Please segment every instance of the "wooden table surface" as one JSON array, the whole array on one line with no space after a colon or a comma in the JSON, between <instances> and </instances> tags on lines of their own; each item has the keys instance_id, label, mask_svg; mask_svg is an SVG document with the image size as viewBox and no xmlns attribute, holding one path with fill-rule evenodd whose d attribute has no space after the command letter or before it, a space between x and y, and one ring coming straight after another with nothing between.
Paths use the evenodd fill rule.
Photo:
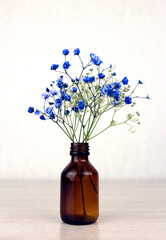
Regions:
<instances>
[{"instance_id":1,"label":"wooden table surface","mask_svg":"<svg viewBox=\"0 0 166 240\"><path fill-rule=\"evenodd\" d=\"M84 226L78 226L68 225L62 222L59 215L59 183L51 181L43 182L45 181L36 182L28 181L16 182L7 181L0 183L0 240L87 240L146 240L166 240L166 182L100 182L100 216L97 222L93 224Z\"/></svg>"}]
</instances>

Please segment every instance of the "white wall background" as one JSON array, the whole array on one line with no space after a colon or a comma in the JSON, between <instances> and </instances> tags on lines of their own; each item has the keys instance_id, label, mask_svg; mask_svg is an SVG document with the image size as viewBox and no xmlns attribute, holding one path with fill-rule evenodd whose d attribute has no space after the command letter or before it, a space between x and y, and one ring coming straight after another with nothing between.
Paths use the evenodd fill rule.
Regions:
<instances>
[{"instance_id":1,"label":"white wall background","mask_svg":"<svg viewBox=\"0 0 166 240\"><path fill-rule=\"evenodd\" d=\"M61 51L65 48L73 49L79 47L83 57L87 58L91 52L96 53L106 63L112 63L117 65L117 77L127 76L134 87L139 78L144 82L139 92L142 96L148 93L153 99L149 101L140 99L136 108L141 114L141 124L135 134L129 134L127 126L113 128L90 142L91 150L90 161L97 168L102 179L166 179L166 156L165 139L166 135L165 120L166 115L165 111L166 65L166 0L160 0L95 0L0 0L0 90L1 94L0 107L0 179L58 179L62 170L70 160L69 151L70 142L57 127L52 123L41 121L27 113L28 105L42 106L41 94L45 88L55 76L49 69L51 64L62 61Z\"/></svg>"}]
</instances>

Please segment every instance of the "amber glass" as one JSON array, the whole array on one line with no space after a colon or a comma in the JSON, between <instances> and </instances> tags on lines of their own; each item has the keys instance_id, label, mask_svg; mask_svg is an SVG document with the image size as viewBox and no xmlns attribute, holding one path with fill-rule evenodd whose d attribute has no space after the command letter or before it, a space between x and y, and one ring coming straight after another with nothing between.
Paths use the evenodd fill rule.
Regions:
<instances>
[{"instance_id":1,"label":"amber glass","mask_svg":"<svg viewBox=\"0 0 166 240\"><path fill-rule=\"evenodd\" d=\"M71 149L70 153L71 157L71 162L67 166L61 173L61 191L60 208L61 218L65 223L74 224L89 224L94 222L98 219L99 203L98 196L99 192L98 183L98 173L97 171L88 160L89 151L89 147L88 143L71 143Z\"/></svg>"}]
</instances>

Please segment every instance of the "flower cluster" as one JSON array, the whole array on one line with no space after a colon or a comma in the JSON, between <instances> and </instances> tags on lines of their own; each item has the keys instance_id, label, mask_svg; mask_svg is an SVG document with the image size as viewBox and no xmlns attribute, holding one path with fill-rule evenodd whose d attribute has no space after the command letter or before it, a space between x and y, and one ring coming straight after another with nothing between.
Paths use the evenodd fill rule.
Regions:
<instances>
[{"instance_id":1,"label":"flower cluster","mask_svg":"<svg viewBox=\"0 0 166 240\"><path fill-rule=\"evenodd\" d=\"M131 92L128 78L125 76L122 80L118 80L111 64L108 67L101 70L101 64L103 63L99 57L93 53L90 54L89 61L85 66L80 56L80 48L75 48L73 54L79 59L81 68L81 73L76 77L71 76L68 71L72 65L67 59L70 52L68 49L64 49L62 53L65 59L60 70L60 64L52 64L50 68L53 71L59 74L58 78L50 83L50 84L41 95L44 101L43 111L30 107L28 108L28 112L32 114L38 115L41 120L45 120L49 119L56 123L70 139L73 142L86 142L108 129L109 127L121 124L127 124L130 126L129 131L134 133L135 129L131 122L139 124L139 120L138 119L139 113L128 114L125 120L121 122L115 122L115 115L118 110L125 106L129 106L134 107L135 105L134 99L139 98L144 98L149 99L148 95L145 97L133 96L133 95L138 85L144 84L140 79ZM100 117L113 108L113 112L111 120L108 126L101 131L94 135L93 134L95 128L99 121Z\"/></svg>"}]
</instances>

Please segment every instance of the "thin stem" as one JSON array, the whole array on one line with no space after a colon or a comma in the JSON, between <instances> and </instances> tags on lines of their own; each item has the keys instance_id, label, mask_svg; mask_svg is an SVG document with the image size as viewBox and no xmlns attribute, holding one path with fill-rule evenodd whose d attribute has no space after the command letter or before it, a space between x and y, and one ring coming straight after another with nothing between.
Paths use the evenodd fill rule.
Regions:
<instances>
[{"instance_id":1,"label":"thin stem","mask_svg":"<svg viewBox=\"0 0 166 240\"><path fill-rule=\"evenodd\" d=\"M66 133L64 129L63 130L62 126L59 126L61 125L57 122L59 121L56 121L48 116L47 115L46 113L42 112L41 112L44 116L48 117L48 119L56 123L68 137L71 141L73 141L70 135L71 134ZM45 111L45 103L43 107L44 109ZM46 101L45 100L45 102L46 102ZM58 116L57 115L57 117L58 117Z\"/></svg>"},{"instance_id":2,"label":"thin stem","mask_svg":"<svg viewBox=\"0 0 166 240\"><path fill-rule=\"evenodd\" d=\"M142 97L136 96L131 98L138 98L149 99L146 97Z\"/></svg>"},{"instance_id":3,"label":"thin stem","mask_svg":"<svg viewBox=\"0 0 166 240\"><path fill-rule=\"evenodd\" d=\"M114 126L126 123L126 122L130 120L128 119L126 120L125 121L120 123L114 124L113 125L111 124L104 129L103 130L92 137L88 139L90 140L102 133L112 126Z\"/></svg>"},{"instance_id":4,"label":"thin stem","mask_svg":"<svg viewBox=\"0 0 166 240\"><path fill-rule=\"evenodd\" d=\"M73 140L75 136L77 142L77 139L75 135L76 131L76 128L78 124L76 126L77 121L76 123L77 119L77 114L75 113L74 125L73 130Z\"/></svg>"},{"instance_id":5,"label":"thin stem","mask_svg":"<svg viewBox=\"0 0 166 240\"><path fill-rule=\"evenodd\" d=\"M87 130L87 134L83 140L83 142L86 142L88 138L89 133L91 129L92 128L95 121L95 117L93 115L93 119L90 127L88 131Z\"/></svg>"},{"instance_id":6,"label":"thin stem","mask_svg":"<svg viewBox=\"0 0 166 240\"><path fill-rule=\"evenodd\" d=\"M55 71L60 73L64 74L66 73L58 70L55 70Z\"/></svg>"},{"instance_id":7,"label":"thin stem","mask_svg":"<svg viewBox=\"0 0 166 240\"><path fill-rule=\"evenodd\" d=\"M79 117L78 119L75 131L74 132L74 136L76 140L77 143L77 140L76 133L79 123Z\"/></svg>"},{"instance_id":8,"label":"thin stem","mask_svg":"<svg viewBox=\"0 0 166 240\"><path fill-rule=\"evenodd\" d=\"M97 97L97 95L94 97L93 101L88 106L90 109L91 105L95 100L99 99L101 97L101 92L98 97ZM97 97L97 98L96 98Z\"/></svg>"},{"instance_id":9,"label":"thin stem","mask_svg":"<svg viewBox=\"0 0 166 240\"><path fill-rule=\"evenodd\" d=\"M96 193L98 193L98 192L93 182L93 180L92 180L90 175L88 175L92 185ZM85 166L87 170L88 172L89 170L87 166L86 163L83 163Z\"/></svg>"},{"instance_id":10,"label":"thin stem","mask_svg":"<svg viewBox=\"0 0 166 240\"><path fill-rule=\"evenodd\" d=\"M139 84L140 83L138 83L133 90L129 96L131 96L132 95Z\"/></svg>"},{"instance_id":11,"label":"thin stem","mask_svg":"<svg viewBox=\"0 0 166 240\"><path fill-rule=\"evenodd\" d=\"M70 126L69 130L71 135L72 135L72 129L71 131L72 127L69 123L69 120L67 115L66 117L67 121L69 126Z\"/></svg>"},{"instance_id":12,"label":"thin stem","mask_svg":"<svg viewBox=\"0 0 166 240\"><path fill-rule=\"evenodd\" d=\"M115 105L110 107L111 108L108 108L102 112L102 113L97 115L97 116L103 114L113 108L118 106L120 104L124 102L124 100L116 104Z\"/></svg>"},{"instance_id":13,"label":"thin stem","mask_svg":"<svg viewBox=\"0 0 166 240\"><path fill-rule=\"evenodd\" d=\"M92 113L90 111L90 115L88 121L87 120L88 124L87 129L87 134L88 132L88 131L91 119ZM84 125L86 126L87 123Z\"/></svg>"},{"instance_id":14,"label":"thin stem","mask_svg":"<svg viewBox=\"0 0 166 240\"><path fill-rule=\"evenodd\" d=\"M66 126L64 122L63 123L63 124L68 134L72 140L72 142L74 142L74 138L72 138L72 137L69 132L69 131Z\"/></svg>"},{"instance_id":15,"label":"thin stem","mask_svg":"<svg viewBox=\"0 0 166 240\"><path fill-rule=\"evenodd\" d=\"M110 68L111 67L108 67L104 69L101 71L101 73Z\"/></svg>"},{"instance_id":16,"label":"thin stem","mask_svg":"<svg viewBox=\"0 0 166 240\"><path fill-rule=\"evenodd\" d=\"M72 80L73 80L71 76L68 74L67 70L65 70L66 75Z\"/></svg>"},{"instance_id":17,"label":"thin stem","mask_svg":"<svg viewBox=\"0 0 166 240\"><path fill-rule=\"evenodd\" d=\"M82 195L83 209L84 215L86 215L85 207L84 196L83 187L82 178L82 174L83 162L81 168L81 173L79 179L80 177L81 189Z\"/></svg>"},{"instance_id":18,"label":"thin stem","mask_svg":"<svg viewBox=\"0 0 166 240\"><path fill-rule=\"evenodd\" d=\"M52 119L49 120L51 120L57 124L62 130L69 138L72 142L73 140L65 131L60 125L60 124Z\"/></svg>"},{"instance_id":19,"label":"thin stem","mask_svg":"<svg viewBox=\"0 0 166 240\"><path fill-rule=\"evenodd\" d=\"M97 119L95 123L94 121L94 125L92 129L91 127L90 130L88 132L86 140L87 142L89 139L89 138L93 132L96 126L99 121L101 116L102 116L102 112L101 114L97 115L96 119ZM107 107L109 106L106 106L103 112L105 111L105 109L109 108ZM98 120L97 118L98 116ZM99 109L99 108L98 107L98 109Z\"/></svg>"},{"instance_id":20,"label":"thin stem","mask_svg":"<svg viewBox=\"0 0 166 240\"><path fill-rule=\"evenodd\" d=\"M88 142L89 138L94 130L97 124L98 123L101 116L101 114L96 121L92 129L90 130L92 131L89 131L86 141L87 140Z\"/></svg>"},{"instance_id":21,"label":"thin stem","mask_svg":"<svg viewBox=\"0 0 166 240\"><path fill-rule=\"evenodd\" d=\"M81 63L82 65L83 70L84 68L83 61L82 60L80 56L81 55L78 55Z\"/></svg>"},{"instance_id":22,"label":"thin stem","mask_svg":"<svg viewBox=\"0 0 166 240\"><path fill-rule=\"evenodd\" d=\"M85 134L84 129L84 119L86 112L86 107L85 107L83 116L82 120L80 117L79 119L81 123L80 131L79 138L79 143L81 139L81 133L83 128L83 139L84 137L84 132Z\"/></svg>"}]
</instances>

